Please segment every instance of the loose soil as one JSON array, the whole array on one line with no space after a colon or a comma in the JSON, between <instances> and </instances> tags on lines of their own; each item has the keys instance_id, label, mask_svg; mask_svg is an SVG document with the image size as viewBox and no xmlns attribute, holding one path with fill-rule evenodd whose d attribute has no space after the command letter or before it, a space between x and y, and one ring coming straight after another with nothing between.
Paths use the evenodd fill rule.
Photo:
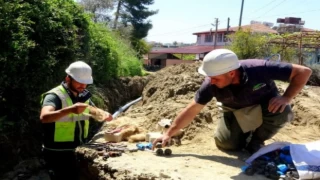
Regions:
<instances>
[{"instance_id":1,"label":"loose soil","mask_svg":"<svg viewBox=\"0 0 320 180\"><path fill-rule=\"evenodd\" d=\"M95 153L97 151L86 148L78 148L78 153L88 157L86 158L94 160L87 164L92 168L86 173L91 177L102 179L178 179L188 180L209 179L266 179L265 177L256 175L251 177L241 173L241 168L244 164L245 159L249 157L248 153L244 151L238 152L224 152L217 149L214 143L213 136L218 120L222 117L215 104L217 102L213 99L201 112L190 125L185 128L185 136L183 137L181 146L172 146L173 155L169 157L156 156L154 152L150 151L141 151L133 153L124 153L121 157L111 158L105 161ZM183 64L181 65L169 67L151 75L149 81L144 88L141 101L131 107L119 117L112 122L106 124L102 130L106 130L116 124L134 124L145 129L150 132L155 131L157 122L163 118L172 119L192 100L203 79L196 71L199 64ZM294 143L303 143L318 140L320 136L320 112L318 109L320 101L319 93L320 87L306 86L298 96L294 99L292 103L295 114L294 120L286 125L276 136L266 142L268 144L277 141L286 141ZM288 84L287 83L277 82L280 92L284 92ZM97 142L103 142L103 137L94 141ZM135 144L125 143L134 148Z\"/></svg>"},{"instance_id":2,"label":"loose soil","mask_svg":"<svg viewBox=\"0 0 320 180\"><path fill-rule=\"evenodd\" d=\"M247 176L241 173L241 166L245 165L244 160L250 156L246 151L234 152L224 152L216 148L213 137L214 132L218 121L221 117L221 113L215 104L217 102L213 99L196 117L192 123L184 129L185 131L181 146L171 146L173 153L171 156L157 156L151 151L141 151L129 153L124 153L119 157L110 158L105 161L99 156L94 148L82 147L77 148L77 154L81 160L83 179L172 179L192 180L213 179L266 179L265 177L257 175L253 176ZM115 125L126 124L136 125L150 132L155 131L157 122L163 118L170 119L174 119L179 112L192 100L203 79L197 72L198 63L192 64L183 64L166 68L142 78L136 77L131 80L127 80L117 85L113 84L111 88L99 89L99 95L105 98L105 103L110 105L114 102L124 104L121 96L127 96L130 91L134 92L136 96L131 96L131 100L137 96L137 92L142 92L142 100L132 106L111 122L105 124L100 130L103 131L109 129ZM320 101L320 88L315 86L305 86L301 93L293 100L292 104L295 117L293 121L289 123L275 136L266 142L268 144L277 141L286 141L294 143L304 143L319 140L320 136L320 112L318 109ZM288 84L281 82L277 82L280 92L284 92ZM29 179L43 177L42 179L47 179L46 173L41 172ZM94 142L104 142L104 138L98 135L94 137ZM135 143L121 142L131 147L135 147ZM131 90L125 89L131 86ZM138 84L137 88L133 84Z\"/></svg>"}]
</instances>

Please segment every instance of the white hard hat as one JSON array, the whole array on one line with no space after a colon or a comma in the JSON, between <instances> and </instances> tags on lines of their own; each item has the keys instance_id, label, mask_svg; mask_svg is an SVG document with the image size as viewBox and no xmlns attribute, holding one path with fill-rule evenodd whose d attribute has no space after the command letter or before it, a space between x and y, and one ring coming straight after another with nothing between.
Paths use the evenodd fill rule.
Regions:
<instances>
[{"instance_id":1,"label":"white hard hat","mask_svg":"<svg viewBox=\"0 0 320 180\"><path fill-rule=\"evenodd\" d=\"M198 68L198 72L203 75L206 76L217 76L228 72L239 68L240 66L237 55L233 52L229 50L225 49L217 49L208 53L204 58L202 65Z\"/></svg>"},{"instance_id":2,"label":"white hard hat","mask_svg":"<svg viewBox=\"0 0 320 180\"><path fill-rule=\"evenodd\" d=\"M69 67L64 71L76 81L83 84L92 84L93 82L92 74L92 70L90 66L84 62L80 61L77 61L69 65Z\"/></svg>"}]
</instances>

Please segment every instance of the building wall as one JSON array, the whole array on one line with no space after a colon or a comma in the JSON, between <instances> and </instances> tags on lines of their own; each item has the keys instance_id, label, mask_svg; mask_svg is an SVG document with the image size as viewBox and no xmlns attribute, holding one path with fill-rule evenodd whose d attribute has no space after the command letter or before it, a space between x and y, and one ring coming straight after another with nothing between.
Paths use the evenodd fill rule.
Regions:
<instances>
[{"instance_id":1,"label":"building wall","mask_svg":"<svg viewBox=\"0 0 320 180\"><path fill-rule=\"evenodd\" d=\"M197 36L197 43L195 44L200 45L212 45L213 47L215 39L214 32L213 35L212 42L205 42L205 40L206 34L201 34L199 35L200 37ZM225 46L226 44L226 42L223 42L224 37L224 33L220 33L218 34L222 34L222 40L220 43L217 38L217 46Z\"/></svg>"},{"instance_id":2,"label":"building wall","mask_svg":"<svg viewBox=\"0 0 320 180\"><path fill-rule=\"evenodd\" d=\"M148 54L148 57L146 58L153 59L167 59L167 57L168 59L167 54Z\"/></svg>"},{"instance_id":3,"label":"building wall","mask_svg":"<svg viewBox=\"0 0 320 180\"><path fill-rule=\"evenodd\" d=\"M196 60L202 60L204 58L205 54L203 53L199 54L196 54L195 57Z\"/></svg>"},{"instance_id":4,"label":"building wall","mask_svg":"<svg viewBox=\"0 0 320 180\"><path fill-rule=\"evenodd\" d=\"M147 59L144 59L143 62L144 65L151 65L151 60Z\"/></svg>"}]
</instances>

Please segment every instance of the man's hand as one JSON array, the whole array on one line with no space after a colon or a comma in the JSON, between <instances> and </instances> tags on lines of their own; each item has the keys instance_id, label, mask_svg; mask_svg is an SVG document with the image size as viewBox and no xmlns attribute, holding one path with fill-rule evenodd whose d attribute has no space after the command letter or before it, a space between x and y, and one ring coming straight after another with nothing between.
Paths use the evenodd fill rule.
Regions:
<instances>
[{"instance_id":1,"label":"man's hand","mask_svg":"<svg viewBox=\"0 0 320 180\"><path fill-rule=\"evenodd\" d=\"M278 96L273 98L269 101L269 105L268 108L269 112L276 113L278 110L281 114L282 113L287 105L289 105L291 100L289 98L281 96Z\"/></svg>"},{"instance_id":2,"label":"man's hand","mask_svg":"<svg viewBox=\"0 0 320 180\"><path fill-rule=\"evenodd\" d=\"M88 106L87 104L83 103L74 103L76 104L72 105L72 113L76 114L80 114L83 113Z\"/></svg>"},{"instance_id":3,"label":"man's hand","mask_svg":"<svg viewBox=\"0 0 320 180\"><path fill-rule=\"evenodd\" d=\"M157 143L160 142L162 143L162 147L165 147L168 142L169 142L170 138L171 137L166 134L163 135L153 141L152 150L154 150L156 146Z\"/></svg>"}]
</instances>

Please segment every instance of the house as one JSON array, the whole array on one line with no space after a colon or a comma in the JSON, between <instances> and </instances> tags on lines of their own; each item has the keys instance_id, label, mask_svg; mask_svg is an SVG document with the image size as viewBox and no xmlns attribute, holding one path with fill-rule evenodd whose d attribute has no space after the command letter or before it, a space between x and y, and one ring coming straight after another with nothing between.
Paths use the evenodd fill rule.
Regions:
<instances>
[{"instance_id":1,"label":"house","mask_svg":"<svg viewBox=\"0 0 320 180\"><path fill-rule=\"evenodd\" d=\"M227 40L226 36L239 30L239 27L230 27L229 29L225 28L226 29L218 29L217 32L213 31L196 32L192 34L197 36L197 39L196 44L199 45L204 45L209 46L207 45L214 46L215 44L215 33L217 33L216 38L216 46L219 47L228 45L229 41ZM270 33L277 34L278 32L267 26L263 24L249 24L251 25L247 25L241 26L242 31L243 30L251 30L251 32L264 33Z\"/></svg>"},{"instance_id":2,"label":"house","mask_svg":"<svg viewBox=\"0 0 320 180\"><path fill-rule=\"evenodd\" d=\"M218 29L217 32L210 31L198 32L192 34L197 36L197 38L196 45L201 46L210 46L214 47L212 49L224 48L225 46L229 45L230 41L228 41L227 37L226 39L227 35L234 33L239 30L239 29L238 25L237 27L231 27L228 29L226 28L222 29ZM250 30L251 32L262 33L268 33L277 34L278 32L267 26L263 24L249 24L251 25L247 25L241 26L242 31L243 30ZM203 58L205 54L196 54L196 58L201 59Z\"/></svg>"},{"instance_id":3,"label":"house","mask_svg":"<svg viewBox=\"0 0 320 180\"><path fill-rule=\"evenodd\" d=\"M228 29L218 29L216 33L217 33L217 40L215 45L215 32L210 31L196 32L192 34L197 36L196 43L195 45L176 48L168 48L154 49L149 52L144 60L144 65L148 67L152 67L156 66L156 67L160 68L172 65L184 63L192 63L199 60L202 60L206 54L214 49L224 48L229 43L231 43L227 41L226 35L233 33L239 30L239 27L231 27ZM246 30L244 29L249 29L253 32L266 33L276 33L278 32L265 25L261 24L251 24L247 25L241 26L241 29ZM194 61L187 60L183 60L183 54L194 54L195 56ZM176 55L180 55L180 59L178 56Z\"/></svg>"}]
</instances>

